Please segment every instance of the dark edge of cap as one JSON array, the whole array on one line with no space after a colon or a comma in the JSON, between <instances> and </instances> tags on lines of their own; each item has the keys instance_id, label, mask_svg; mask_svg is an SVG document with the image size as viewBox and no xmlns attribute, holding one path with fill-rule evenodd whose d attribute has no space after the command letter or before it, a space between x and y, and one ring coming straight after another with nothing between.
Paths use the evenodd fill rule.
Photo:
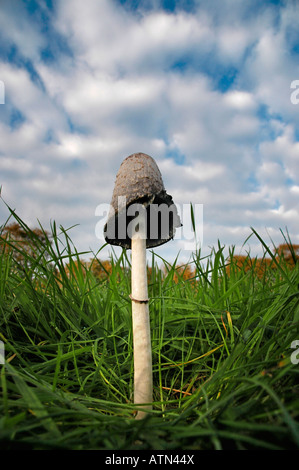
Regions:
<instances>
[{"instance_id":1,"label":"dark edge of cap","mask_svg":"<svg viewBox=\"0 0 299 470\"><path fill-rule=\"evenodd\" d=\"M118 233L118 219L126 215L128 208L134 204L144 204L146 207L148 220L149 222L150 206L152 203L159 207L161 204L165 204L169 207L173 206L174 209L174 213L169 224L169 232L167 237L159 238L153 238L147 237L146 244L146 248L153 248L165 244L175 236L176 228L182 226L176 207L172 199L172 197L163 190L154 197L146 196L131 202L119 213L115 213L109 217L104 227L104 237L106 242L112 245L122 247L126 249L131 249L131 239L128 235L126 230L126 238L109 238L108 233L109 225L112 223L116 233ZM134 219L134 217L126 216L126 220L127 224ZM150 225L148 221L148 231Z\"/></svg>"}]
</instances>

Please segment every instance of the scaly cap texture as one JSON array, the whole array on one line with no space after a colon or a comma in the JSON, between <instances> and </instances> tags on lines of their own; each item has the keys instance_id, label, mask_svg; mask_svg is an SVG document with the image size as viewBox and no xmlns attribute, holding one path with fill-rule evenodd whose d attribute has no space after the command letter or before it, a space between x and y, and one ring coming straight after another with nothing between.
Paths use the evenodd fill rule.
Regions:
<instances>
[{"instance_id":1,"label":"scaly cap texture","mask_svg":"<svg viewBox=\"0 0 299 470\"><path fill-rule=\"evenodd\" d=\"M179 217L171 196L166 193L160 171L154 159L148 155L141 153L135 153L126 158L122 163L117 174L107 222L104 228L104 233L105 239L108 243L126 248L131 248L131 240L130 235L127 230L128 225L135 218L132 214L132 205L138 209L138 204L142 204L146 207L147 213L147 235L146 248L157 246L163 244L175 236L175 229L181 225ZM131 212L128 216L128 208L131 208Z\"/></svg>"}]
</instances>

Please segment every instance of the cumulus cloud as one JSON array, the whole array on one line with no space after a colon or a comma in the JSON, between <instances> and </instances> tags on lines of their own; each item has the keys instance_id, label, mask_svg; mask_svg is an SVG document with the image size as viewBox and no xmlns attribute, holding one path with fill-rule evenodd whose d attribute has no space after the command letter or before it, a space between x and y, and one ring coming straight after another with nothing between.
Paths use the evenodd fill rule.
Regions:
<instances>
[{"instance_id":1,"label":"cumulus cloud","mask_svg":"<svg viewBox=\"0 0 299 470\"><path fill-rule=\"evenodd\" d=\"M298 108L290 100L290 82L299 78L296 23L299 9L292 1L282 6L261 2L226 1L192 2L176 1L173 11L163 9L160 2L141 2L137 8L130 8L115 0L87 0L84 5L78 0L59 0L51 6L41 5L34 11L24 2L5 2L0 21L2 41L0 61L0 79L5 83L6 103L0 106L0 171L3 197L33 224L37 218L44 223L56 219L65 226L81 223L74 233L74 240L80 249L97 248L100 242L95 235L96 218L94 212L98 204L109 203L117 170L123 158L132 153L142 151L156 157L167 189L179 205L191 202L204 205L204 245L209 246L221 239L225 243L241 246L249 234L251 226L279 237L279 228L287 225L296 243L298 231L299 144L298 140ZM180 239L172 244L159 248L159 252L176 255Z\"/></svg>"}]
</instances>

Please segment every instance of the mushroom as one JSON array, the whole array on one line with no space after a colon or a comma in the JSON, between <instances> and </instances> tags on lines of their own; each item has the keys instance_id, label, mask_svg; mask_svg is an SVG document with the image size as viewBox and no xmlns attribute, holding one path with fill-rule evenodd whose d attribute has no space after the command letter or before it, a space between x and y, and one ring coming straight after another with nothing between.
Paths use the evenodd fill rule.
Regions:
<instances>
[{"instance_id":1,"label":"mushroom","mask_svg":"<svg viewBox=\"0 0 299 470\"><path fill-rule=\"evenodd\" d=\"M131 292L134 366L134 402L139 408L135 418L140 419L146 416L148 410L152 409L153 393L152 366L152 357L148 293L146 255L146 248L152 248L165 243L174 237L176 228L182 225L171 196L166 193L159 168L153 158L143 153L135 153L124 159L117 174L107 221L104 228L105 240L112 245L117 245L127 249L131 249Z\"/></svg>"}]
</instances>

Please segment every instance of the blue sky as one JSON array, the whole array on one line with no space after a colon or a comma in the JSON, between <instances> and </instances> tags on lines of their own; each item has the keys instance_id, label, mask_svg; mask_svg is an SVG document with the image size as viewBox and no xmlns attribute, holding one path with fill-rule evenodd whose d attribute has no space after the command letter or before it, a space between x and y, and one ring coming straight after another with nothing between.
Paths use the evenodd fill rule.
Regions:
<instances>
[{"instance_id":1,"label":"blue sky","mask_svg":"<svg viewBox=\"0 0 299 470\"><path fill-rule=\"evenodd\" d=\"M291 103L291 83L299 78L299 6L297 1L219 0L204 1L198 0L46 0L2 0L0 6L0 80L5 89L5 103L0 105L0 181L3 199L31 226L37 226L37 218L46 228L53 219L66 228L78 224L70 233L79 250L97 250L103 242L96 237L96 206L110 202L116 173L123 159L132 153L141 151L155 158L161 170L166 188L180 207L191 202L204 206L203 249L216 244L218 239L227 246L234 244L239 251L253 226L270 244L270 236L277 244L283 241L279 230L287 227L294 244L299 242L299 104ZM179 251L187 258L182 240L178 239L156 249L157 253L172 259ZM0 222L4 222L7 215L5 204L0 204ZM258 253L258 242L251 237L250 246L253 253Z\"/></svg>"}]
</instances>

